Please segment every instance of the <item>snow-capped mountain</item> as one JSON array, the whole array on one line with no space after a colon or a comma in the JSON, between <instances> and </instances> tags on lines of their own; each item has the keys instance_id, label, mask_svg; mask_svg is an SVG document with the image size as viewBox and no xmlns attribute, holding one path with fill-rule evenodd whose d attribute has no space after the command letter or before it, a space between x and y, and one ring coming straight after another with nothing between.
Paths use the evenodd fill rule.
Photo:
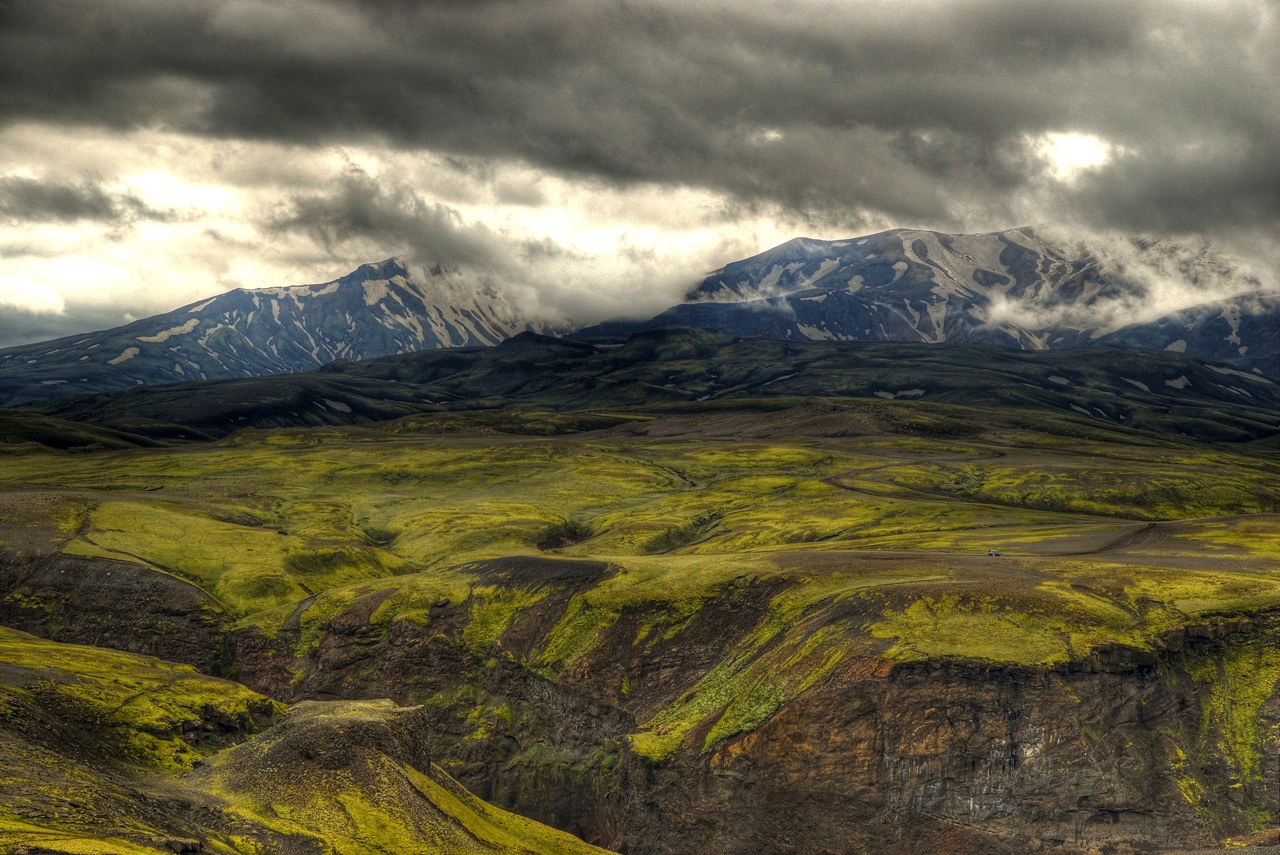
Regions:
<instances>
[{"instance_id":1,"label":"snow-capped mountain","mask_svg":"<svg viewBox=\"0 0 1280 855\"><path fill-rule=\"evenodd\" d=\"M1083 249L1065 249L1049 243L1030 228L964 236L902 229L839 242L798 238L714 272L689 292L687 300L644 322L610 322L579 331L580 336L625 334L639 329L686 326L785 339L891 341L963 344L990 343L1037 350L1102 344L1175 350L1280 377L1280 295L1233 297L1151 318L1159 289L1173 281L1207 295L1257 290L1258 285L1206 250L1192 251L1173 242L1134 241L1117 248L1115 257L1104 258Z\"/></svg>"},{"instance_id":2,"label":"snow-capped mountain","mask_svg":"<svg viewBox=\"0 0 1280 855\"><path fill-rule=\"evenodd\" d=\"M32 400L199 379L226 379L305 371L338 359L357 360L434 348L495 344L523 330L546 332L545 325L513 319L495 306L475 298L445 305L431 284L419 282L395 259L368 264L337 280L321 284L237 290L117 328L0 350L0 407Z\"/></svg>"},{"instance_id":3,"label":"snow-capped mountain","mask_svg":"<svg viewBox=\"0 0 1280 855\"><path fill-rule=\"evenodd\" d=\"M578 336L620 335L663 327L705 327L737 335L789 339L1001 344L1031 350L1103 345L1172 350L1280 379L1280 294L1258 294L1259 286L1207 250L1191 251L1172 242L1126 242L1109 256L1056 246L1028 228L987 234L957 235L898 229L843 241L796 240L715 271L689 292L686 301L645 322L609 322L579 331ZM479 295L442 297L455 291L433 273L420 282L392 258L323 284L237 290L118 328L0 350L0 405L199 379L227 379L306 371L339 359L352 361L442 347L492 345L523 331L566 332L516 317ZM1161 288L1174 281L1182 284L1181 309L1155 317ZM1206 302L1188 305L1186 288L1205 294Z\"/></svg>"},{"instance_id":4,"label":"snow-capped mountain","mask_svg":"<svg viewBox=\"0 0 1280 855\"><path fill-rule=\"evenodd\" d=\"M1280 294L1244 295L1199 305L1165 315L1153 321L1129 325L1097 336L1089 344L1184 352L1206 361L1224 363L1280 379Z\"/></svg>"}]
</instances>

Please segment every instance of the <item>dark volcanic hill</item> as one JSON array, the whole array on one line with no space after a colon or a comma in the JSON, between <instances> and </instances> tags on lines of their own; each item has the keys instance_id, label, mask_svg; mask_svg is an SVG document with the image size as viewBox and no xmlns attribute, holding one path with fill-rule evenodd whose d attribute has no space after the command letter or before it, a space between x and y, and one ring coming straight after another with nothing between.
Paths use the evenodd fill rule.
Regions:
<instances>
[{"instance_id":1,"label":"dark volcanic hill","mask_svg":"<svg viewBox=\"0 0 1280 855\"><path fill-rule=\"evenodd\" d=\"M795 342L739 338L709 331L683 329L640 332L624 342L563 340L526 332L495 347L432 350L356 363L336 362L312 373L231 381L190 383L34 403L29 407L44 414L156 439L219 437L245 427L263 428L384 421L416 413L508 407L557 411L606 410L629 407L710 409L720 402L817 397L866 398L1032 411L1036 418L1082 418L1109 428L1137 428L1217 440L1250 440L1280 433L1280 385L1268 378L1173 352L1107 348L1038 352L991 346L943 346L905 343Z\"/></svg>"},{"instance_id":2,"label":"dark volcanic hill","mask_svg":"<svg viewBox=\"0 0 1280 855\"><path fill-rule=\"evenodd\" d=\"M1053 246L1029 228L986 234L958 235L901 229L843 241L797 239L714 272L690 292L687 301L643 322L610 322L580 331L579 336L622 335L638 330L671 327L707 328L742 336L766 336L788 340L896 341L959 344L991 343L1031 350L1110 345L1172 350L1280 377L1280 295L1249 296L1209 302L1153 320L1127 325L1122 320L1151 301L1151 276L1170 275L1213 292L1256 290L1260 286L1216 256L1167 242L1133 242L1131 264L1105 265L1084 251Z\"/></svg>"},{"instance_id":3,"label":"dark volcanic hill","mask_svg":"<svg viewBox=\"0 0 1280 855\"><path fill-rule=\"evenodd\" d=\"M117 328L0 350L0 407L33 400L203 379L227 379L307 371L336 359L358 360L431 348L495 344L520 331L544 327L506 318L501 311L477 298L460 304L447 304L431 286L418 282L396 259L365 265L340 279L321 284L259 289L240 289Z\"/></svg>"}]
</instances>

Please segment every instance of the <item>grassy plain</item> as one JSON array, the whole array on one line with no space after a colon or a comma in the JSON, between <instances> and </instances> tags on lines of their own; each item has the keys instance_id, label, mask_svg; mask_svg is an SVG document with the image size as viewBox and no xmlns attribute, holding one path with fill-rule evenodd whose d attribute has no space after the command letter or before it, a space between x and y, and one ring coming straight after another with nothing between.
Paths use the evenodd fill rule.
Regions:
<instances>
[{"instance_id":1,"label":"grassy plain","mask_svg":"<svg viewBox=\"0 0 1280 855\"><path fill-rule=\"evenodd\" d=\"M471 603L472 622L462 640L477 655L497 644L547 592L536 579L497 585L478 579L467 567L491 559L544 554L537 544L550 526L580 532L546 555L603 561L611 570L571 597L545 638L524 655L528 665L554 679L591 654L623 617L638 616L637 648L679 634L711 599L733 584L780 584L764 620L730 637L724 659L692 689L642 718L636 749L660 757L712 716L706 746L754 726L849 655L867 653L903 660L954 657L1027 665L1061 663L1110 642L1149 648L1163 631L1213 616L1270 610L1280 604L1280 463L1264 449L1097 429L1084 420L1048 419L1039 427L959 408L942 423L931 408L894 401L727 409L659 416L587 418L573 434L562 416L529 414L497 424L489 415L418 416L376 427L241 432L217 444L72 455L30 450L6 457L3 489L44 492L70 507L49 546L71 554L133 561L198 584L244 625L274 636L290 619L300 624L298 654L320 641L330 620L370 593L386 593L368 621L384 629L395 621L427 622L434 604Z\"/></svg>"},{"instance_id":2,"label":"grassy plain","mask_svg":"<svg viewBox=\"0 0 1280 855\"><path fill-rule=\"evenodd\" d=\"M504 654L554 681L617 659L620 645L637 653L680 642L709 604L735 590L773 586L760 618L725 630L722 655L689 685L667 696L631 690L624 675L608 692L637 718L630 748L658 763L683 747L703 753L758 725L851 657L906 661L956 658L1011 665L1058 665L1112 644L1152 650L1170 630L1280 607L1280 461L1263 446L1217 444L1095 426L1082 418L1008 419L1004 414L893 401L709 408L659 416L639 414L566 417L531 413L496 421L491 414L420 416L372 427L246 430L214 444L68 454L30 448L6 456L0 495L46 497L57 524L32 527L28 501L3 503L0 526L47 538L48 550L134 562L197 584L245 629L275 637L287 626L297 628L292 654L300 658L322 643L332 622L373 597L366 619L371 638L384 638L397 621L426 627L439 606L464 606L471 617L457 642L478 660ZM604 570L556 600L561 582L532 575L494 579L475 569L512 557L591 560ZM544 632L510 651L505 640L549 603L559 603Z\"/></svg>"}]
</instances>

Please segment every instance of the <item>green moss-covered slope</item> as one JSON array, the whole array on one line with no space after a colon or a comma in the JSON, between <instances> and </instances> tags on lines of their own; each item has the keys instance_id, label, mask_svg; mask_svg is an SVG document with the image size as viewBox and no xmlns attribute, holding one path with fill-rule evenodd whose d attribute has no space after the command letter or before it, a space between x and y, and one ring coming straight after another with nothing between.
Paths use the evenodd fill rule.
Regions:
<instances>
[{"instance_id":1,"label":"green moss-covered slope","mask_svg":"<svg viewBox=\"0 0 1280 855\"><path fill-rule=\"evenodd\" d=\"M308 702L295 707L276 727L254 740L218 755L203 769L188 778L186 783L209 795L228 813L292 841L313 839L320 848L335 855L382 855L428 851L449 855L477 853L509 853L513 855L582 855L602 851L573 837L493 807L476 798L428 761L415 768L400 759L412 753L411 726L396 721L414 713L385 702Z\"/></svg>"},{"instance_id":2,"label":"green moss-covered slope","mask_svg":"<svg viewBox=\"0 0 1280 855\"><path fill-rule=\"evenodd\" d=\"M396 724L404 713L389 702L304 704L276 723L284 707L233 682L202 676L190 667L98 648L54 643L0 628L0 851L108 855L139 855L179 851L255 854L279 851L320 851L336 853L522 853L554 855L600 851L570 836L484 804L413 750L411 727Z\"/></svg>"},{"instance_id":3,"label":"green moss-covered slope","mask_svg":"<svg viewBox=\"0 0 1280 855\"><path fill-rule=\"evenodd\" d=\"M421 706L432 726L427 747L373 743L323 768L313 791L276 794L254 770L286 742L236 748L193 773L192 786L268 838L341 840L354 853L369 840L419 835L451 847L435 790L452 786L433 767L568 828L591 802L592 839L609 841L625 774L728 763L769 729L868 677L947 667L1028 675L1103 673L1116 668L1168 668L1187 720L1160 736L1156 780L1171 787L1180 810L1233 834L1264 814L1272 732L1248 723L1270 709L1272 689L1250 690L1241 674L1271 675L1277 655L1269 637L1280 599L1280 463L1265 444L1218 443L1065 417L890 401L804 400L576 418L519 413L520 433L496 429L493 414L417 416L379 426L242 432L216 444L74 455L13 454L0 483L0 609L29 626L56 631L48 577L80 574L85 586L68 585L58 620L93 626L96 610L137 608L135 600L75 594L105 591L121 565L197 588L228 617L217 667L283 700L388 698ZM297 713L296 725L345 733L389 727L395 712L359 706ZM139 752L132 761L178 768L188 755ZM1224 781L1239 783L1237 802L1209 792Z\"/></svg>"}]
</instances>

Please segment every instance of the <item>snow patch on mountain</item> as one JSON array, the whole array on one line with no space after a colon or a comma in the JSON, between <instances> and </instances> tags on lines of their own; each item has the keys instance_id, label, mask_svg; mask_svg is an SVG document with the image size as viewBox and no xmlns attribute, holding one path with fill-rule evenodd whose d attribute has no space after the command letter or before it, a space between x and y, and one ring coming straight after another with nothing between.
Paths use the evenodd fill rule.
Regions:
<instances>
[{"instance_id":1,"label":"snow patch on mountain","mask_svg":"<svg viewBox=\"0 0 1280 855\"><path fill-rule=\"evenodd\" d=\"M138 336L137 340L141 342L156 343L163 342L176 335L188 333L192 331L200 322L198 318L192 318L182 325L169 328L153 335L145 336Z\"/></svg>"}]
</instances>

